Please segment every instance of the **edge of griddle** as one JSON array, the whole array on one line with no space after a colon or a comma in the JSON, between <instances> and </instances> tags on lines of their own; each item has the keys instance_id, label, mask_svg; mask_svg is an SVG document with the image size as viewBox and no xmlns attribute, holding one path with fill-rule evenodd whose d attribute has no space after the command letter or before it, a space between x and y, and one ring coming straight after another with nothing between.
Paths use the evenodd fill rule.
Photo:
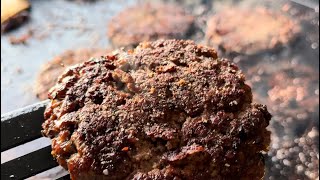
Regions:
<instances>
[{"instance_id":1,"label":"edge of griddle","mask_svg":"<svg viewBox=\"0 0 320 180\"><path fill-rule=\"evenodd\" d=\"M31 105L25 106L27 107L20 108L16 110L12 111L2 114L1 115L1 122L4 121L6 121L19 116L25 114L36 112L40 109L46 107L50 101L51 100L45 100Z\"/></svg>"},{"instance_id":2,"label":"edge of griddle","mask_svg":"<svg viewBox=\"0 0 320 180\"><path fill-rule=\"evenodd\" d=\"M41 131L42 127L41 126L44 121L44 110L50 100L46 100L41 102L10 112L1 115L1 152L14 147L36 139L42 136Z\"/></svg>"}]
</instances>

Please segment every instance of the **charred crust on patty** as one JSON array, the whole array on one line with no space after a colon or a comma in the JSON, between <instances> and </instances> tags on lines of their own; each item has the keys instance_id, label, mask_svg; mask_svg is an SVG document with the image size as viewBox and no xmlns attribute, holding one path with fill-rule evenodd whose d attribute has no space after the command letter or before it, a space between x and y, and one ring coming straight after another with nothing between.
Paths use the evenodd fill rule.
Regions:
<instances>
[{"instance_id":1,"label":"charred crust on patty","mask_svg":"<svg viewBox=\"0 0 320 180\"><path fill-rule=\"evenodd\" d=\"M107 54L112 51L108 50L100 49L96 48L91 48L93 49L86 49L68 50L62 53L62 54L55 57L51 60L42 65L38 73L35 81L34 92L39 99L43 100L48 98L49 89L55 85L58 79L58 78L64 71L66 69L70 66L86 61L92 57L94 57L98 58L103 55Z\"/></svg>"}]
</instances>

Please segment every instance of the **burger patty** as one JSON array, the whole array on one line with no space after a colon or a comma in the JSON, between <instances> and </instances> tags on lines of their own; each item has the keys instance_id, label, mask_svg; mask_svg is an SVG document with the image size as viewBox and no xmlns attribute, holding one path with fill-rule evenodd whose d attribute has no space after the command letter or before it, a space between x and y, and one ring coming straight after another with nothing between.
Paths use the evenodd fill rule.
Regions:
<instances>
[{"instance_id":1,"label":"burger patty","mask_svg":"<svg viewBox=\"0 0 320 180\"><path fill-rule=\"evenodd\" d=\"M148 179L153 180L172 179L261 179L264 174L264 161L261 153L267 150L270 140L270 132L266 130L270 120L271 116L264 105L252 103L252 97L251 88L245 84L245 77L236 65L227 60L218 58L215 49L198 45L191 41L177 40L158 40L154 42L141 43L136 49L126 52L120 49L102 58L96 58L70 68L61 75L57 83L51 90L49 94L51 101L44 114L46 120L43 124L43 135L52 138L52 154L62 166L68 169L72 179Z\"/></svg>"},{"instance_id":2,"label":"burger patty","mask_svg":"<svg viewBox=\"0 0 320 180\"><path fill-rule=\"evenodd\" d=\"M36 78L34 89L34 92L39 99L43 100L48 98L48 93L50 88L54 86L58 79L59 75L61 75L65 69L69 66L79 63L81 63L87 60L92 57L99 57L106 54L111 51L100 49L80 49L76 50L69 50L65 52L60 55L55 57L51 60L43 65L40 69Z\"/></svg>"},{"instance_id":3,"label":"burger patty","mask_svg":"<svg viewBox=\"0 0 320 180\"><path fill-rule=\"evenodd\" d=\"M108 36L115 47L132 47L137 45L143 41L147 41L159 39L167 39L174 38L183 39L192 33L195 19L193 16L185 12L184 9L177 5L169 4L154 4L146 3L141 5L129 7L121 12L112 19L108 25Z\"/></svg>"},{"instance_id":4,"label":"burger patty","mask_svg":"<svg viewBox=\"0 0 320 180\"><path fill-rule=\"evenodd\" d=\"M228 54L228 53L253 54L265 51L271 50L277 47L288 44L297 34L300 30L299 26L294 21L287 17L278 13L272 12L262 7L257 9L234 8L222 10L208 20L208 26L206 32L206 38L209 44L216 47Z\"/></svg>"}]
</instances>

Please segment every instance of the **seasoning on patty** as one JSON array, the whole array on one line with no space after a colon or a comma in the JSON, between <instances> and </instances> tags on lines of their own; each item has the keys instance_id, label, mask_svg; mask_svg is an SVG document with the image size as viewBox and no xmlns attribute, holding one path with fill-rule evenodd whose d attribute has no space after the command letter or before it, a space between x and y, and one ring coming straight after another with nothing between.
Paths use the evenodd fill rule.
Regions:
<instances>
[{"instance_id":1,"label":"seasoning on patty","mask_svg":"<svg viewBox=\"0 0 320 180\"><path fill-rule=\"evenodd\" d=\"M79 63L81 63L87 60L91 57L99 57L106 54L107 53L111 51L100 49L79 49L77 50L69 50L56 57L42 66L37 76L35 84L34 91L36 95L39 99L43 100L48 98L48 93L50 88L55 85L59 76L60 75L61 75L66 68L66 67Z\"/></svg>"},{"instance_id":2,"label":"seasoning on patty","mask_svg":"<svg viewBox=\"0 0 320 180\"><path fill-rule=\"evenodd\" d=\"M267 150L270 140L270 132L266 130L271 116L264 105L252 103L251 88L245 84L245 78L236 65L224 59L219 59L213 49L196 44L192 41L176 40L157 40L159 41L141 43L136 49L127 52L120 50L108 55L103 58L93 59L70 68L61 75L57 83L51 90L49 95L51 102L45 112L45 120L42 133L46 136L52 138L52 154L62 166L69 169L72 179L209 179L261 179L264 174L264 163L261 153Z\"/></svg>"},{"instance_id":3,"label":"seasoning on patty","mask_svg":"<svg viewBox=\"0 0 320 180\"><path fill-rule=\"evenodd\" d=\"M1 33L8 31L15 28L19 26L27 20L28 20L29 16L29 13L30 5L28 1L29 0L1 0Z\"/></svg>"},{"instance_id":4,"label":"seasoning on patty","mask_svg":"<svg viewBox=\"0 0 320 180\"><path fill-rule=\"evenodd\" d=\"M137 45L141 42L146 41L161 39L171 39L169 38L182 39L186 38L193 32L194 17L191 15L186 13L183 8L179 6L171 4L153 4L147 3L141 5L130 7L121 12L112 19L108 26L108 36L115 47L132 47Z\"/></svg>"},{"instance_id":5,"label":"seasoning on patty","mask_svg":"<svg viewBox=\"0 0 320 180\"><path fill-rule=\"evenodd\" d=\"M221 11L208 20L208 24L206 34L206 39L210 45L218 47L223 51L227 53L254 54L259 52L273 49L282 45L286 45L289 41L293 39L299 30L299 27L292 20L285 16L280 14L271 12L263 8L250 9L232 8Z\"/></svg>"}]
</instances>

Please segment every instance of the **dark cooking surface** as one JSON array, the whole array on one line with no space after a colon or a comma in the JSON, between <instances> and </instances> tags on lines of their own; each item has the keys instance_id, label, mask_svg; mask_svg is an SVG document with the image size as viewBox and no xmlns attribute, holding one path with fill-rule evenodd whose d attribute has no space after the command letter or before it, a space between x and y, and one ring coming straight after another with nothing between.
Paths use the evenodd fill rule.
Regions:
<instances>
[{"instance_id":1,"label":"dark cooking surface","mask_svg":"<svg viewBox=\"0 0 320 180\"><path fill-rule=\"evenodd\" d=\"M120 1L103 0L92 3L79 4L75 2L59 0L52 1L38 0L31 0L32 7L31 16L31 21L15 31L1 36L1 114L40 101L35 98L32 88L36 74L42 64L68 49L73 49L90 47L109 48L109 44L106 34L108 21L114 15L125 7L135 3L140 0ZM237 57L233 60L238 63L245 72L256 63L269 63L274 64L274 61L286 61L305 64L312 66L319 74L319 7L316 10L304 7L295 3L290 3L290 8L285 13L290 15L301 22L303 29L301 35L296 42L291 46L273 54L261 54L249 57ZM189 0L175 0L179 2L183 2L190 8L194 3L195 5L192 11L195 15L204 14L199 19L198 23L202 28L197 36L192 37L199 43L203 42L202 37L204 29L204 24L202 20L207 18L207 15L212 14L212 11L205 11L209 6L209 1L203 0L201 2L208 4L207 6L200 6L200 0L196 2ZM275 8L280 11L285 11L286 6L282 6L288 1L262 1L246 0L244 5L260 4L268 7ZM34 34L27 40L26 45L11 45L9 41L10 36L18 37L24 34L27 34L30 29ZM219 10L222 5L229 4L232 0L227 1L214 1L213 6L215 10ZM319 123L319 112L315 112L313 117L313 121ZM169 2L174 2L174 0L165 0ZM315 94L319 96L319 89ZM249 59L252 61L245 61Z\"/></svg>"}]
</instances>

